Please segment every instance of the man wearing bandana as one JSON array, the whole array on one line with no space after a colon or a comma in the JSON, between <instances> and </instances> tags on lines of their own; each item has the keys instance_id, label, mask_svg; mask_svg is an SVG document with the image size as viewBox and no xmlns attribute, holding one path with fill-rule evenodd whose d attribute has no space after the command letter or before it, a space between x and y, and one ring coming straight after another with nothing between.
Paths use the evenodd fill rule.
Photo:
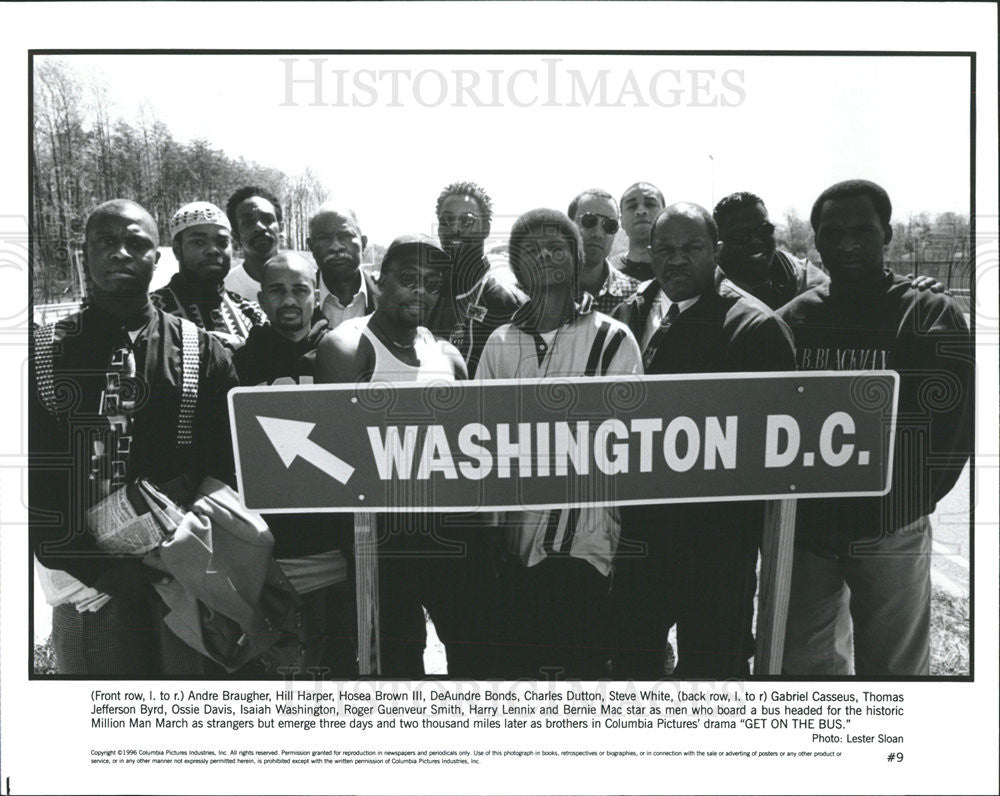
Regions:
<instances>
[{"instance_id":1,"label":"man wearing bandana","mask_svg":"<svg viewBox=\"0 0 1000 796\"><path fill-rule=\"evenodd\" d=\"M225 289L224 280L230 269L232 253L232 234L229 220L221 209L208 202L192 202L180 208L171 219L169 227L173 250L180 269L164 287L152 293L150 299L156 308L191 321L200 328L215 334L230 348L238 348L248 336L251 329L264 323L266 319L257 304Z\"/></svg>"}]
</instances>

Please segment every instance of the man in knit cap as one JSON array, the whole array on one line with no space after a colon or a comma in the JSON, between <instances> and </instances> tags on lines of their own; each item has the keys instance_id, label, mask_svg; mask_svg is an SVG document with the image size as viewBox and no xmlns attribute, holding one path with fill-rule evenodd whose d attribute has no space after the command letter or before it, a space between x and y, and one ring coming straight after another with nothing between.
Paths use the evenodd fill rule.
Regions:
<instances>
[{"instance_id":1,"label":"man in knit cap","mask_svg":"<svg viewBox=\"0 0 1000 796\"><path fill-rule=\"evenodd\" d=\"M192 202L180 208L170 220L169 229L174 254L180 269L164 287L152 293L150 297L154 305L164 311L190 320L199 327L215 334L230 348L236 348L246 339L253 327L264 323L264 315L256 304L224 289L223 282L230 268L232 253L232 236L230 222L222 210L209 202Z\"/></svg>"},{"instance_id":2,"label":"man in knit cap","mask_svg":"<svg viewBox=\"0 0 1000 796\"><path fill-rule=\"evenodd\" d=\"M506 512L501 519L506 552L510 559L503 572L497 637L502 676L537 678L559 672L566 678L595 679L607 675L611 569L621 530L618 509L611 507L584 507L580 508ZM509 323L497 329L485 344L476 379L529 379L642 374L638 343L625 325L577 304L582 241L577 225L558 210L536 209L519 217L510 231L511 267L530 298ZM553 502L569 501L570 495L553 495Z\"/></svg>"}]
</instances>

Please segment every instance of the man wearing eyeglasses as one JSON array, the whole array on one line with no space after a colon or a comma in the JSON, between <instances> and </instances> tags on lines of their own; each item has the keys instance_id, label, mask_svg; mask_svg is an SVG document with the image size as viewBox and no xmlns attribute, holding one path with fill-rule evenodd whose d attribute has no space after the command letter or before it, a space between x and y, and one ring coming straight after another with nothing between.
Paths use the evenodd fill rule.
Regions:
<instances>
[{"instance_id":1,"label":"man wearing eyeglasses","mask_svg":"<svg viewBox=\"0 0 1000 796\"><path fill-rule=\"evenodd\" d=\"M613 602L618 641L613 668L615 679L658 679L664 676L666 640L670 625L677 623L678 663L674 676L687 679L747 677L753 649L752 621L756 558L764 517L760 502L706 502L664 505L626 506L622 509L622 538L617 558ZM759 302L735 288L721 296L714 284L719 235L712 216L699 205L683 203L667 207L652 224L649 250L656 280L619 307L614 316L628 323L641 344L645 374L668 374L795 370L795 353L789 328Z\"/></svg>"},{"instance_id":2,"label":"man wearing eyeglasses","mask_svg":"<svg viewBox=\"0 0 1000 796\"><path fill-rule=\"evenodd\" d=\"M610 194L600 189L590 189L576 196L570 204L567 213L580 231L583 243L582 260L579 276L580 288L592 297L595 310L608 314L619 304L635 292L639 285L639 281L627 276L611 265L607 258L619 228L619 218L618 207Z\"/></svg>"},{"instance_id":3,"label":"man wearing eyeglasses","mask_svg":"<svg viewBox=\"0 0 1000 796\"><path fill-rule=\"evenodd\" d=\"M653 221L666 205L662 191L649 182L638 182L628 187L621 197L621 223L629 242L628 250L612 258L612 265L628 276L642 283L653 278L648 248L649 232Z\"/></svg>"},{"instance_id":4,"label":"man wearing eyeglasses","mask_svg":"<svg viewBox=\"0 0 1000 796\"><path fill-rule=\"evenodd\" d=\"M440 243L451 259L452 267L441 297L427 321L428 328L438 337L449 340L461 353L467 364L470 376L475 374L483 346L493 330L508 322L525 299L505 258L495 252L485 253L485 244L491 234L492 202L482 187L472 182L455 182L445 187L438 198L436 210Z\"/></svg>"},{"instance_id":5,"label":"man wearing eyeglasses","mask_svg":"<svg viewBox=\"0 0 1000 796\"><path fill-rule=\"evenodd\" d=\"M426 642L425 607L446 649L449 677L476 679L484 675L486 636L484 594L490 584L484 576L478 540L482 532L446 520L445 515L419 514L378 515L381 676L416 679L424 676L423 655ZM379 285L383 293L373 315L347 320L322 340L317 353L315 379L319 383L381 383L451 381L468 378L462 355L449 342L436 339L423 324L444 290L452 259L434 240L424 235L403 235L392 241L382 261Z\"/></svg>"}]
</instances>

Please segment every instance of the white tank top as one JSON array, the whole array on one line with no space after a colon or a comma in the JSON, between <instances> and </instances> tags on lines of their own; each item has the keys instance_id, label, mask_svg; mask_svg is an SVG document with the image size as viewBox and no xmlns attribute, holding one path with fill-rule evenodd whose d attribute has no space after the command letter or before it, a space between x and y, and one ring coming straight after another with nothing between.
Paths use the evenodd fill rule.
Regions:
<instances>
[{"instance_id":1,"label":"white tank top","mask_svg":"<svg viewBox=\"0 0 1000 796\"><path fill-rule=\"evenodd\" d=\"M383 382L389 383L410 382L455 381L452 361L443 352L441 342L435 339L432 333L424 327L417 327L414 348L419 364L415 367L402 361L368 328L367 321L362 328L362 333L372 346L375 353L375 366L370 379L370 383Z\"/></svg>"}]
</instances>

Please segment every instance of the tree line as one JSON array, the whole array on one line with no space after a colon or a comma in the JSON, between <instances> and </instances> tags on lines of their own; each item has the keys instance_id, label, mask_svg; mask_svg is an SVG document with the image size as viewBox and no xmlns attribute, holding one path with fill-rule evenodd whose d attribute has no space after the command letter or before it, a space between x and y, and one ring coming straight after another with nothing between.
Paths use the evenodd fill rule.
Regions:
<instances>
[{"instance_id":1,"label":"tree line","mask_svg":"<svg viewBox=\"0 0 1000 796\"><path fill-rule=\"evenodd\" d=\"M228 155L202 137L186 143L175 139L168 126L145 105L133 121L114 116L107 87L94 78L83 80L67 62L37 57L33 77L33 121L31 230L33 235L33 291L36 304L79 300L82 287L79 254L86 215L98 203L117 197L131 198L149 210L159 227L161 242L167 241L169 218L178 207L197 198L223 206L233 191L242 185L259 184L274 190L283 205L285 245L305 251L308 218L329 195L316 174L309 169L292 177L277 169ZM885 258L891 267L902 273L916 272L935 277L953 289L969 289L972 253L968 216L949 212L932 216L924 212L893 224L894 234ZM793 254L820 263L809 222L790 209L776 222L779 245ZM364 260L379 263L382 247L372 242ZM620 233L614 251L627 249L624 233Z\"/></svg>"},{"instance_id":2,"label":"tree line","mask_svg":"<svg viewBox=\"0 0 1000 796\"><path fill-rule=\"evenodd\" d=\"M81 299L80 255L85 217L95 205L112 198L130 198L148 209L159 227L161 243L168 240L168 221L177 208L195 199L213 202L222 208L234 190L249 183L271 188L283 204L286 245L304 250L308 217L329 195L312 170L291 177L282 171L244 158L232 158L202 137L186 143L175 139L168 126L145 105L133 121L114 115L106 86L95 80L84 80L63 60L35 59L33 90L32 201L29 218L33 235L33 294L38 304Z\"/></svg>"},{"instance_id":3,"label":"tree line","mask_svg":"<svg viewBox=\"0 0 1000 796\"><path fill-rule=\"evenodd\" d=\"M933 277L955 291L969 290L971 280L972 254L969 217L951 211L934 215L924 212L911 215L905 220L892 222L893 237L886 250L885 263L899 274L916 273ZM776 236L779 247L799 257L805 257L817 264L821 263L809 221L800 217L795 210L787 210L782 218L776 222Z\"/></svg>"}]
</instances>

